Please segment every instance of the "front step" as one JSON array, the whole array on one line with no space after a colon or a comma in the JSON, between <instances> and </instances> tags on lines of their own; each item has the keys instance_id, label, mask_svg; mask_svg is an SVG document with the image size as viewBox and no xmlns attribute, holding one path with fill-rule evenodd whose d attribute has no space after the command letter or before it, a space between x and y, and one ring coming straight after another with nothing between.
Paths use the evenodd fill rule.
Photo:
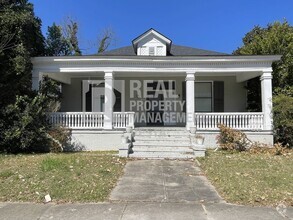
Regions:
<instances>
[{"instance_id":1,"label":"front step","mask_svg":"<svg viewBox=\"0 0 293 220\"><path fill-rule=\"evenodd\" d=\"M195 157L193 148L192 150L189 134L185 128L167 127L163 127L161 128L136 128L132 150L132 152L128 157L143 158L155 158L159 159L163 158L176 159L189 159Z\"/></svg>"},{"instance_id":2,"label":"front step","mask_svg":"<svg viewBox=\"0 0 293 220\"><path fill-rule=\"evenodd\" d=\"M189 134L185 131L186 132L182 131L174 131L176 130L168 131L144 131L138 130L140 131L135 131L135 136L168 136L185 137L189 137Z\"/></svg>"},{"instance_id":3,"label":"front step","mask_svg":"<svg viewBox=\"0 0 293 220\"><path fill-rule=\"evenodd\" d=\"M135 139L136 142L141 141L173 141L186 141L190 142L190 140L189 136L181 136L165 135L139 135L141 136L136 136Z\"/></svg>"},{"instance_id":4,"label":"front step","mask_svg":"<svg viewBox=\"0 0 293 220\"><path fill-rule=\"evenodd\" d=\"M130 154L129 153L129 157L136 158L140 158L157 159L190 159L194 158L194 154L173 152L169 152L153 151L141 151Z\"/></svg>"},{"instance_id":5,"label":"front step","mask_svg":"<svg viewBox=\"0 0 293 220\"><path fill-rule=\"evenodd\" d=\"M137 151L146 152L150 151L153 152L176 152L189 153L193 153L193 149L190 147L184 147L166 146L135 146L135 150Z\"/></svg>"},{"instance_id":6,"label":"front step","mask_svg":"<svg viewBox=\"0 0 293 220\"><path fill-rule=\"evenodd\" d=\"M176 142L160 140L161 141L140 141L136 142L138 141L133 142L133 146L160 146L164 147L162 146L179 147L191 147L190 140L188 143L187 141L183 142Z\"/></svg>"}]
</instances>

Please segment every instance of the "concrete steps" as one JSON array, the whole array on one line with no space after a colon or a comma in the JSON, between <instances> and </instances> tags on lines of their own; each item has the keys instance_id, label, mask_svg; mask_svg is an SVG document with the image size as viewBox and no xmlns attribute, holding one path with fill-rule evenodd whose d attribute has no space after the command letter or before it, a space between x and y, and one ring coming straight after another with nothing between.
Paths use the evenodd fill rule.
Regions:
<instances>
[{"instance_id":1,"label":"concrete steps","mask_svg":"<svg viewBox=\"0 0 293 220\"><path fill-rule=\"evenodd\" d=\"M144 158L161 159L165 158L172 159L189 159L195 157L194 152L191 146L189 135L185 128L167 127L156 127L152 128L136 128L135 131L133 146L129 155L129 157L140 158Z\"/></svg>"}]
</instances>

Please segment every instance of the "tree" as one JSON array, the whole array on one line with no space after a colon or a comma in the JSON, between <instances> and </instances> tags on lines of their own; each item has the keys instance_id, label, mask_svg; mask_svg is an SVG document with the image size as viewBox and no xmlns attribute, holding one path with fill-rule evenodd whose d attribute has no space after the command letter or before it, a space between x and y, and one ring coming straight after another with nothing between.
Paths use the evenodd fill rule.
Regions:
<instances>
[{"instance_id":1,"label":"tree","mask_svg":"<svg viewBox=\"0 0 293 220\"><path fill-rule=\"evenodd\" d=\"M293 26L290 26L288 22L284 21L283 23L277 22L268 25L264 29L258 26L254 27L251 31L247 33L243 39L243 46L234 51L233 54L238 55L282 55L281 60L273 63L273 84L274 92L276 92L276 89L280 88L284 89L289 86L289 87L293 86ZM250 86L248 89L249 90L253 89Z\"/></svg>"},{"instance_id":2,"label":"tree","mask_svg":"<svg viewBox=\"0 0 293 220\"><path fill-rule=\"evenodd\" d=\"M293 145L293 96L289 96L284 94L277 94L279 95L275 95L273 99L274 109L273 114L274 112L274 118L275 136L275 140L283 144L288 144L292 149Z\"/></svg>"},{"instance_id":3,"label":"tree","mask_svg":"<svg viewBox=\"0 0 293 220\"><path fill-rule=\"evenodd\" d=\"M53 25L48 27L47 37L45 43L46 41L46 55L49 56L62 56L71 55L70 46L69 42L62 34L62 28L54 23L53 24Z\"/></svg>"},{"instance_id":4,"label":"tree","mask_svg":"<svg viewBox=\"0 0 293 220\"><path fill-rule=\"evenodd\" d=\"M293 27L286 21L282 22L276 22L268 25L264 28L257 26L247 33L243 39L243 46L232 52L236 55L282 55L281 60L273 63L272 67L273 69L273 85L274 105L273 109L274 113L274 120L275 140L280 141L284 144L289 144L293 145L293 137L292 133L293 129L292 120L292 108L293 90ZM261 111L261 107L260 82L258 78L247 81L248 99L248 109L252 111ZM286 120L289 123L285 123Z\"/></svg>"},{"instance_id":5,"label":"tree","mask_svg":"<svg viewBox=\"0 0 293 220\"><path fill-rule=\"evenodd\" d=\"M108 28L106 29L104 29L98 37L98 54L103 52L106 51L113 42L115 39L115 35L112 29Z\"/></svg>"},{"instance_id":6,"label":"tree","mask_svg":"<svg viewBox=\"0 0 293 220\"><path fill-rule=\"evenodd\" d=\"M76 22L70 18L67 18L64 23L63 25L56 25L54 22L53 25L48 27L46 42L46 55L49 56L61 56L78 55L82 55L81 51L79 47L79 43L77 35L78 31L78 26L77 22Z\"/></svg>"},{"instance_id":7,"label":"tree","mask_svg":"<svg viewBox=\"0 0 293 220\"><path fill-rule=\"evenodd\" d=\"M41 20L34 15L33 5L26 0L7 0L5 1L0 1L0 41L2 46L0 50L0 111L9 104L14 103L17 95L29 94L31 91L31 76L32 66L30 58L34 56L39 56L44 54L44 39L41 32ZM1 119L1 112L0 117Z\"/></svg>"},{"instance_id":8,"label":"tree","mask_svg":"<svg viewBox=\"0 0 293 220\"><path fill-rule=\"evenodd\" d=\"M56 151L57 146L58 151L62 150L62 145L69 140L69 134L67 130L56 127L52 127L49 122L47 116L47 112L53 112L58 111L59 103L61 95L59 87L59 83L46 77L44 77L40 86L40 91L34 95L28 96L29 95L17 96L15 103L8 105L3 112L4 117L0 122L0 152L16 153L23 152L47 152L51 150ZM62 138L62 143L57 139Z\"/></svg>"},{"instance_id":9,"label":"tree","mask_svg":"<svg viewBox=\"0 0 293 220\"><path fill-rule=\"evenodd\" d=\"M63 29L63 34L65 38L68 42L70 46L70 49L71 55L75 55L77 56L82 55L82 53L79 47L79 43L77 35L78 31L78 23L71 18L68 17L65 21L65 22L62 29Z\"/></svg>"}]
</instances>

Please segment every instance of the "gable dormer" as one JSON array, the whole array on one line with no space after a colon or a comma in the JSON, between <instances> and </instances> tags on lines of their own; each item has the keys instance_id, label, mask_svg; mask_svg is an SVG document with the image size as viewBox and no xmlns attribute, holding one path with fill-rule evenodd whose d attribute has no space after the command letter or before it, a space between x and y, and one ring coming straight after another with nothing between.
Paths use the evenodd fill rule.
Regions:
<instances>
[{"instance_id":1,"label":"gable dormer","mask_svg":"<svg viewBox=\"0 0 293 220\"><path fill-rule=\"evenodd\" d=\"M132 41L133 46L136 54L139 56L165 56L170 52L172 41L160 33L155 30L151 28L151 29L147 31Z\"/></svg>"}]
</instances>

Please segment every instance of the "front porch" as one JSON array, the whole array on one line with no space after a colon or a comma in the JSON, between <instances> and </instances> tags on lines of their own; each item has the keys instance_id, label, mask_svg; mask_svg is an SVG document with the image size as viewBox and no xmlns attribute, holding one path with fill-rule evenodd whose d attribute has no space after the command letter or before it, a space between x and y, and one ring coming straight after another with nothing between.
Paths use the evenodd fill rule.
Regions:
<instances>
[{"instance_id":1,"label":"front porch","mask_svg":"<svg viewBox=\"0 0 293 220\"><path fill-rule=\"evenodd\" d=\"M33 59L34 69L32 74L33 89L38 90L40 81L44 75L62 83L63 98L60 112L51 113L49 117L52 124L58 124L72 129L73 137L81 144L91 150L106 149L116 150L121 141L121 136L128 125L133 128L142 127L185 127L187 131L192 127L196 127L198 132L210 137L209 147L214 147L216 142L215 138L218 131L217 124L223 124L232 128L239 129L259 140L264 137L267 144L273 144L273 122L271 113L272 107L272 70L271 65L274 60L278 60L279 56L212 56L174 57L112 57L95 56L91 57L39 57ZM261 83L262 112L246 112L246 81L259 76ZM165 120L157 122L149 122L145 120L150 114L154 114ZM179 115L179 120L172 118Z\"/></svg>"}]
</instances>

